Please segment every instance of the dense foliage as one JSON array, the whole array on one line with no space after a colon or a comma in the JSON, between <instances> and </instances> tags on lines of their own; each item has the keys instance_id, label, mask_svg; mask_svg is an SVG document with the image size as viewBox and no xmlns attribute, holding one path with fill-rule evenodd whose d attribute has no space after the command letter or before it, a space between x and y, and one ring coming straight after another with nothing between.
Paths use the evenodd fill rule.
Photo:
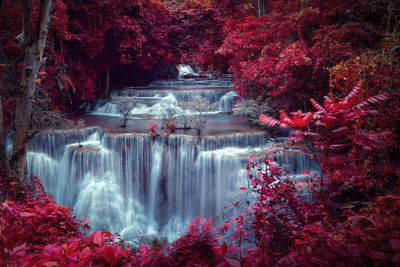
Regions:
<instances>
[{"instance_id":1,"label":"dense foliage","mask_svg":"<svg viewBox=\"0 0 400 267\"><path fill-rule=\"evenodd\" d=\"M258 119L271 127L292 127L292 146L298 140L311 142L312 147L304 151L320 160L321 175L303 171L310 177L304 181L293 180L266 155L263 166L252 157L248 166L249 184L239 189L255 194L254 202L233 202L232 206L243 211L237 217L213 229L211 220L196 218L189 227L186 234L171 244L155 242L151 248L142 244L135 250L107 231L97 231L88 237L84 234L89 222L82 218L83 223L72 217L70 208L56 204L42 189L39 179L34 177L26 183L1 172L0 262L10 266L98 265L113 266L206 266L271 266L284 265L306 266L335 264L339 266L390 266L400 263L400 194L398 154L400 73L399 3L391 0L357 1L299 1L192 0L178 1L92 1L54 0L51 27L39 75L35 82L38 89L32 104L39 108L46 101L46 114L57 117L59 111L76 110L80 104L96 97L108 95L113 73L120 67L146 70L159 74L164 64L184 62L200 65L216 73L228 70L233 74L236 92L260 106L267 101L273 109L282 109L279 120L262 114ZM14 127L16 98L23 93L20 83L23 60L22 20L22 1L0 0L0 68L2 128L10 130ZM29 20L33 22L38 16L39 1L23 1L31 5ZM158 124L150 122L148 126L154 136L158 133ZM170 118L168 131L173 132L176 126Z\"/></svg>"},{"instance_id":2,"label":"dense foliage","mask_svg":"<svg viewBox=\"0 0 400 267\"><path fill-rule=\"evenodd\" d=\"M175 26L171 22L172 16L164 3L157 1L90 1L58 0L53 3L53 12L51 18L51 28L45 52L47 58L42 70L40 79L44 81L41 86L45 87L49 95L59 109L68 111L72 109L71 104L81 103L99 96L107 96L109 92L110 72L116 64L126 64L144 69L152 69L157 63L166 62L173 60L173 43L170 35ZM20 71L22 46L18 35L22 30L22 20L15 19L22 16L22 1L1 1L1 33L2 61L9 63L2 66L3 70L1 78L5 91L14 91L17 81L10 78L19 75L11 73ZM32 0L31 7L33 17L39 4Z\"/></svg>"}]
</instances>

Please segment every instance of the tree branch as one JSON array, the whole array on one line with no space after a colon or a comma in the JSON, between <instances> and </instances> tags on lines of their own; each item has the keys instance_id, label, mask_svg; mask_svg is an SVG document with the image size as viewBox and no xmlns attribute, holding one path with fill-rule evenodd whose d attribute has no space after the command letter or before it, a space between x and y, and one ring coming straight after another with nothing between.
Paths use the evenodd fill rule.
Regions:
<instances>
[{"instance_id":1,"label":"tree branch","mask_svg":"<svg viewBox=\"0 0 400 267\"><path fill-rule=\"evenodd\" d=\"M0 167L8 173L10 173L9 157L8 156L6 142L6 133L5 128L3 124L3 120L2 103L2 98L0 95L0 160Z\"/></svg>"},{"instance_id":2,"label":"tree branch","mask_svg":"<svg viewBox=\"0 0 400 267\"><path fill-rule=\"evenodd\" d=\"M27 47L31 41L31 25L30 20L31 16L30 12L31 8L29 1L30 0L22 0L23 12L23 38L22 42L23 44L23 48Z\"/></svg>"}]
</instances>

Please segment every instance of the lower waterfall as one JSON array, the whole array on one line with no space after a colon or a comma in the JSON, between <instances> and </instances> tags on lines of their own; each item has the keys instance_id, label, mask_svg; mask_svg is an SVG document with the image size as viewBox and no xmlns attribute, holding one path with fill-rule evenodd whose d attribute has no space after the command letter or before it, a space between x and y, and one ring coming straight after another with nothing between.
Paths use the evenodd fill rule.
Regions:
<instances>
[{"instance_id":1,"label":"lower waterfall","mask_svg":"<svg viewBox=\"0 0 400 267\"><path fill-rule=\"evenodd\" d=\"M191 219L196 216L217 218L226 204L233 201L229 196L231 192L237 192L241 186L247 184L247 177L244 173L244 167L253 150L262 147L270 141L270 135L264 132L231 134L216 136L205 136L200 139L196 136L174 135L152 136L148 134L107 134L104 130L97 128L90 128L77 131L59 131L37 134L30 143L30 149L27 156L27 173L39 176L48 193L53 195L57 202L72 207L76 215L89 219L94 230L104 228L114 232L119 232L127 242L137 242L140 235L150 238L161 235L171 240L176 238L179 231L183 231ZM292 166L292 174L301 173L302 168L315 169L315 163L301 153L275 158L278 163Z\"/></svg>"}]
</instances>

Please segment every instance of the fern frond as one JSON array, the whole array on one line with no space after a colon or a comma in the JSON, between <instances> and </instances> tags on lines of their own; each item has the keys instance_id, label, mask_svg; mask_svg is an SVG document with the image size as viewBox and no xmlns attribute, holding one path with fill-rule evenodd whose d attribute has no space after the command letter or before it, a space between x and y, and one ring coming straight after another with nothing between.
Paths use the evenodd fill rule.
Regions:
<instances>
[{"instance_id":1,"label":"fern frond","mask_svg":"<svg viewBox=\"0 0 400 267\"><path fill-rule=\"evenodd\" d=\"M259 119L260 121L265 123L271 126L279 126L283 128L287 128L288 126L286 124L279 121L275 119L270 117L263 114L260 114Z\"/></svg>"},{"instance_id":2,"label":"fern frond","mask_svg":"<svg viewBox=\"0 0 400 267\"><path fill-rule=\"evenodd\" d=\"M378 103L378 102L387 100L389 97L390 96L386 93L382 93L371 97L361 103L356 106L357 109L360 109L370 104L371 103L373 104Z\"/></svg>"},{"instance_id":3,"label":"fern frond","mask_svg":"<svg viewBox=\"0 0 400 267\"><path fill-rule=\"evenodd\" d=\"M311 104L316 108L316 110L323 112L326 112L326 110L319 104L313 99L310 99Z\"/></svg>"},{"instance_id":4,"label":"fern frond","mask_svg":"<svg viewBox=\"0 0 400 267\"><path fill-rule=\"evenodd\" d=\"M348 130L348 127L344 126L342 127L340 127L334 130L332 130L332 133L340 133L345 131Z\"/></svg>"},{"instance_id":5,"label":"fern frond","mask_svg":"<svg viewBox=\"0 0 400 267\"><path fill-rule=\"evenodd\" d=\"M281 121L287 125L292 125L293 123L290 117L282 110L280 112L280 117Z\"/></svg>"},{"instance_id":6,"label":"fern frond","mask_svg":"<svg viewBox=\"0 0 400 267\"><path fill-rule=\"evenodd\" d=\"M304 115L304 119L303 120L308 123L313 117L312 113L310 112L308 112Z\"/></svg>"},{"instance_id":7,"label":"fern frond","mask_svg":"<svg viewBox=\"0 0 400 267\"><path fill-rule=\"evenodd\" d=\"M360 94L361 94L362 90L361 90L363 85L363 81L361 79L357 84L352 90L344 99L341 103L345 108L350 107L355 101Z\"/></svg>"},{"instance_id":8,"label":"fern frond","mask_svg":"<svg viewBox=\"0 0 400 267\"><path fill-rule=\"evenodd\" d=\"M326 96L324 96L324 102L323 104L326 110L328 107L332 107L331 106L336 104L336 102L332 93L330 93Z\"/></svg>"}]
</instances>

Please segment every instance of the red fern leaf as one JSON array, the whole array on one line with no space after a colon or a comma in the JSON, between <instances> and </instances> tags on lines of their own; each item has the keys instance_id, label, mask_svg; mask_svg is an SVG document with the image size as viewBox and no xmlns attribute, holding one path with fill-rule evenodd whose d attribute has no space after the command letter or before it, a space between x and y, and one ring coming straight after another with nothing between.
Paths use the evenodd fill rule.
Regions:
<instances>
[{"instance_id":1,"label":"red fern leaf","mask_svg":"<svg viewBox=\"0 0 400 267\"><path fill-rule=\"evenodd\" d=\"M304 122L305 120L308 124L309 122L313 117L311 112L307 112L304 117Z\"/></svg>"},{"instance_id":2,"label":"red fern leaf","mask_svg":"<svg viewBox=\"0 0 400 267\"><path fill-rule=\"evenodd\" d=\"M259 119L261 121L271 126L275 126L277 125L283 128L287 128L288 126L286 124L275 119L270 117L263 114L260 114Z\"/></svg>"},{"instance_id":3,"label":"red fern leaf","mask_svg":"<svg viewBox=\"0 0 400 267\"><path fill-rule=\"evenodd\" d=\"M333 104L334 104L334 100L329 96L324 96L324 104L325 108L327 108Z\"/></svg>"},{"instance_id":4,"label":"red fern leaf","mask_svg":"<svg viewBox=\"0 0 400 267\"><path fill-rule=\"evenodd\" d=\"M387 100L389 98L387 93L382 93L384 94L379 94L371 97L361 103L356 106L357 109L360 109L370 104L371 103L373 104L378 103L378 102Z\"/></svg>"},{"instance_id":5,"label":"red fern leaf","mask_svg":"<svg viewBox=\"0 0 400 267\"><path fill-rule=\"evenodd\" d=\"M357 83L357 84L352 90L344 99L344 100L340 102L343 106L345 108L349 107L354 103L356 99L360 94L362 91L363 82L362 80Z\"/></svg>"},{"instance_id":6,"label":"red fern leaf","mask_svg":"<svg viewBox=\"0 0 400 267\"><path fill-rule=\"evenodd\" d=\"M287 125L292 125L293 123L292 119L290 118L289 117L285 112L281 110L280 114L280 118L283 124L284 122Z\"/></svg>"},{"instance_id":7,"label":"red fern leaf","mask_svg":"<svg viewBox=\"0 0 400 267\"><path fill-rule=\"evenodd\" d=\"M317 110L322 112L326 112L326 110L319 104L313 99L310 99L310 101L312 104L316 109Z\"/></svg>"}]
</instances>

